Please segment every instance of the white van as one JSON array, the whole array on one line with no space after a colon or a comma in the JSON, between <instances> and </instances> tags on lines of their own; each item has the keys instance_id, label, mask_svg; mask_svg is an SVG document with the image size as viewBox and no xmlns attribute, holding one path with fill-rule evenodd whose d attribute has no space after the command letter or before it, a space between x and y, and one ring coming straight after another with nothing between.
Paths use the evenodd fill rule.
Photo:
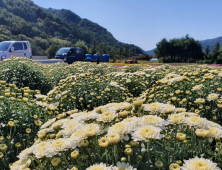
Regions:
<instances>
[{"instance_id":1,"label":"white van","mask_svg":"<svg viewBox=\"0 0 222 170\"><path fill-rule=\"evenodd\" d=\"M32 59L32 53L31 46L29 42L30 41L4 41L0 43L0 61L4 61L3 60L11 57L12 56L21 57L25 57L29 59Z\"/></svg>"}]
</instances>

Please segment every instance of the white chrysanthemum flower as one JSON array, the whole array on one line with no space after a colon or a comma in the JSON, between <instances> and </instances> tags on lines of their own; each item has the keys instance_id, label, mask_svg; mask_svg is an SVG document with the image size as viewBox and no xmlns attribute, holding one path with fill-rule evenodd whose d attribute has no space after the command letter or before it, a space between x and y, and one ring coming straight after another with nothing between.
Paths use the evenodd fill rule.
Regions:
<instances>
[{"instance_id":1,"label":"white chrysanthemum flower","mask_svg":"<svg viewBox=\"0 0 222 170\"><path fill-rule=\"evenodd\" d=\"M159 127L164 126L168 124L165 120L155 115L148 115L141 117L139 123L139 124L143 126L150 125L157 126Z\"/></svg>"},{"instance_id":2,"label":"white chrysanthemum flower","mask_svg":"<svg viewBox=\"0 0 222 170\"><path fill-rule=\"evenodd\" d=\"M110 84L112 86L116 87L120 87L117 82L115 82L111 81Z\"/></svg>"},{"instance_id":3,"label":"white chrysanthemum flower","mask_svg":"<svg viewBox=\"0 0 222 170\"><path fill-rule=\"evenodd\" d=\"M25 169L29 167L31 163L31 159L22 159L24 160L19 160L14 163L10 166L10 169L15 170L20 170Z\"/></svg>"},{"instance_id":4,"label":"white chrysanthemum flower","mask_svg":"<svg viewBox=\"0 0 222 170\"><path fill-rule=\"evenodd\" d=\"M45 95L39 94L35 94L35 97L38 99L43 100L41 99L46 99L48 97Z\"/></svg>"},{"instance_id":5,"label":"white chrysanthemum flower","mask_svg":"<svg viewBox=\"0 0 222 170\"><path fill-rule=\"evenodd\" d=\"M66 137L64 138L68 137L74 132L79 129L83 127L83 124L78 122L72 122L71 124L70 122L68 126L65 126L65 127L61 134L64 136L62 137Z\"/></svg>"},{"instance_id":6,"label":"white chrysanthemum flower","mask_svg":"<svg viewBox=\"0 0 222 170\"><path fill-rule=\"evenodd\" d=\"M86 170L111 170L111 166L109 167L106 166L106 164L102 163L98 164L96 164L89 166L91 167L86 168Z\"/></svg>"},{"instance_id":7,"label":"white chrysanthemum flower","mask_svg":"<svg viewBox=\"0 0 222 170\"><path fill-rule=\"evenodd\" d=\"M117 166L112 167L112 170L137 170L137 169L132 167L129 163L121 162L117 162Z\"/></svg>"},{"instance_id":8,"label":"white chrysanthemum flower","mask_svg":"<svg viewBox=\"0 0 222 170\"><path fill-rule=\"evenodd\" d=\"M110 106L109 110L113 110L118 111L116 110L121 110L125 109L125 107L131 106L131 104L127 102L120 102L122 103L117 103L111 107Z\"/></svg>"},{"instance_id":9,"label":"white chrysanthemum flower","mask_svg":"<svg viewBox=\"0 0 222 170\"><path fill-rule=\"evenodd\" d=\"M56 139L51 141L51 146L56 150L54 151L62 152L60 151L65 151L67 149L66 146L66 139L62 138L58 138L60 139Z\"/></svg>"},{"instance_id":10,"label":"white chrysanthemum flower","mask_svg":"<svg viewBox=\"0 0 222 170\"><path fill-rule=\"evenodd\" d=\"M57 129L55 128L60 127L64 124L70 120L68 119L61 119L57 121L52 124L51 127Z\"/></svg>"},{"instance_id":11,"label":"white chrysanthemum flower","mask_svg":"<svg viewBox=\"0 0 222 170\"><path fill-rule=\"evenodd\" d=\"M218 99L219 95L220 94L214 93L212 93L208 95L207 98L208 101L213 101L217 99Z\"/></svg>"},{"instance_id":12,"label":"white chrysanthemum flower","mask_svg":"<svg viewBox=\"0 0 222 170\"><path fill-rule=\"evenodd\" d=\"M45 102L40 101L36 101L36 103L38 106L45 107L49 105Z\"/></svg>"},{"instance_id":13,"label":"white chrysanthemum flower","mask_svg":"<svg viewBox=\"0 0 222 170\"><path fill-rule=\"evenodd\" d=\"M176 108L176 111L177 113L186 112L186 109L184 108Z\"/></svg>"},{"instance_id":14,"label":"white chrysanthemum flower","mask_svg":"<svg viewBox=\"0 0 222 170\"><path fill-rule=\"evenodd\" d=\"M201 85L197 85L192 88L192 90L196 91L200 90L203 86L203 84L199 84Z\"/></svg>"},{"instance_id":15,"label":"white chrysanthemum flower","mask_svg":"<svg viewBox=\"0 0 222 170\"><path fill-rule=\"evenodd\" d=\"M122 123L124 122L121 122L117 123L113 125L110 127L109 126L108 133L116 133L120 134L124 135L122 134L127 134L131 132L132 131L132 127L131 127L130 123L124 123L126 122Z\"/></svg>"},{"instance_id":16,"label":"white chrysanthemum flower","mask_svg":"<svg viewBox=\"0 0 222 170\"><path fill-rule=\"evenodd\" d=\"M169 80L171 83L183 80L183 78L181 77L177 77L173 78L169 79Z\"/></svg>"},{"instance_id":17,"label":"white chrysanthemum flower","mask_svg":"<svg viewBox=\"0 0 222 170\"><path fill-rule=\"evenodd\" d=\"M149 111L154 113L158 113L162 111L161 110L168 106L168 104L165 104L156 102L156 103L147 104L143 104L144 108L144 111Z\"/></svg>"},{"instance_id":18,"label":"white chrysanthemum flower","mask_svg":"<svg viewBox=\"0 0 222 170\"><path fill-rule=\"evenodd\" d=\"M46 148L45 146L44 154L46 157L50 157L50 158L60 153L58 152L60 151L56 150L56 147L55 149L51 143L50 146L49 144ZM66 146L67 142L66 141L64 148L68 148Z\"/></svg>"},{"instance_id":19,"label":"white chrysanthemum flower","mask_svg":"<svg viewBox=\"0 0 222 170\"><path fill-rule=\"evenodd\" d=\"M68 92L69 91L64 91L60 94L63 96L67 94Z\"/></svg>"},{"instance_id":20,"label":"white chrysanthemum flower","mask_svg":"<svg viewBox=\"0 0 222 170\"><path fill-rule=\"evenodd\" d=\"M139 128L138 127L135 131L135 132L132 133L132 136L133 140L138 141L144 141L148 142L151 139L160 139L164 136L160 134L161 130L160 128L153 126L144 126Z\"/></svg>"},{"instance_id":21,"label":"white chrysanthemum flower","mask_svg":"<svg viewBox=\"0 0 222 170\"><path fill-rule=\"evenodd\" d=\"M169 105L167 106L161 110L161 112L166 114L173 113L176 111L176 107L172 105Z\"/></svg>"},{"instance_id":22,"label":"white chrysanthemum flower","mask_svg":"<svg viewBox=\"0 0 222 170\"><path fill-rule=\"evenodd\" d=\"M97 119L99 115L99 114L94 111L90 111L92 112L82 112L70 115L72 116L69 116L79 121L84 121L88 120Z\"/></svg>"},{"instance_id":23,"label":"white chrysanthemum flower","mask_svg":"<svg viewBox=\"0 0 222 170\"><path fill-rule=\"evenodd\" d=\"M42 129L50 127L49 126L53 124L56 120L56 118L52 118L54 119L50 119L39 128Z\"/></svg>"},{"instance_id":24,"label":"white chrysanthemum flower","mask_svg":"<svg viewBox=\"0 0 222 170\"><path fill-rule=\"evenodd\" d=\"M53 111L54 110L59 106L59 102L54 103L50 104L47 106L47 110Z\"/></svg>"},{"instance_id":25,"label":"white chrysanthemum flower","mask_svg":"<svg viewBox=\"0 0 222 170\"><path fill-rule=\"evenodd\" d=\"M91 137L102 134L103 133L103 129L102 126L98 125L100 124L90 123L92 124L88 124L83 127L83 128L85 132L87 137Z\"/></svg>"},{"instance_id":26,"label":"white chrysanthemum flower","mask_svg":"<svg viewBox=\"0 0 222 170\"><path fill-rule=\"evenodd\" d=\"M172 114L168 116L168 122L171 124L180 124L184 123L185 119L185 117L183 115L179 114Z\"/></svg>"},{"instance_id":27,"label":"white chrysanthemum flower","mask_svg":"<svg viewBox=\"0 0 222 170\"><path fill-rule=\"evenodd\" d=\"M186 117L190 117L199 116L197 113L189 112L182 112L177 114L182 115Z\"/></svg>"},{"instance_id":28,"label":"white chrysanthemum flower","mask_svg":"<svg viewBox=\"0 0 222 170\"><path fill-rule=\"evenodd\" d=\"M209 137L214 138L222 138L222 129L216 128L217 127L213 127L209 128L208 138Z\"/></svg>"},{"instance_id":29,"label":"white chrysanthemum flower","mask_svg":"<svg viewBox=\"0 0 222 170\"><path fill-rule=\"evenodd\" d=\"M133 126L129 123L131 122L120 122L118 123L117 123L113 125L110 128L109 126L108 132L108 136L109 134L118 133L120 136L120 140L124 139L125 140L129 140L129 138L128 134L132 132L133 128Z\"/></svg>"},{"instance_id":30,"label":"white chrysanthemum flower","mask_svg":"<svg viewBox=\"0 0 222 170\"><path fill-rule=\"evenodd\" d=\"M110 111L105 111L107 112L104 112L100 115L98 116L97 121L100 121L105 123L110 122L118 115L114 112Z\"/></svg>"},{"instance_id":31,"label":"white chrysanthemum flower","mask_svg":"<svg viewBox=\"0 0 222 170\"><path fill-rule=\"evenodd\" d=\"M82 141L87 138L86 132L85 132L84 128L82 128L78 130L73 133L70 137L70 138L73 142L74 140L76 144L81 142Z\"/></svg>"},{"instance_id":32,"label":"white chrysanthemum flower","mask_svg":"<svg viewBox=\"0 0 222 170\"><path fill-rule=\"evenodd\" d=\"M207 124L208 128L214 127L217 128L222 129L222 126L212 121L207 121Z\"/></svg>"},{"instance_id":33,"label":"white chrysanthemum flower","mask_svg":"<svg viewBox=\"0 0 222 170\"><path fill-rule=\"evenodd\" d=\"M61 94L57 94L55 97L56 100L60 99L62 96Z\"/></svg>"},{"instance_id":34,"label":"white chrysanthemum flower","mask_svg":"<svg viewBox=\"0 0 222 170\"><path fill-rule=\"evenodd\" d=\"M55 89L51 90L47 93L47 97L48 96L52 95L55 91Z\"/></svg>"},{"instance_id":35,"label":"white chrysanthemum flower","mask_svg":"<svg viewBox=\"0 0 222 170\"><path fill-rule=\"evenodd\" d=\"M184 121L185 119L185 124L190 125L188 126L192 126L196 128L203 129L207 126L207 120L204 118L202 118L194 116L192 117L185 117Z\"/></svg>"},{"instance_id":36,"label":"white chrysanthemum flower","mask_svg":"<svg viewBox=\"0 0 222 170\"><path fill-rule=\"evenodd\" d=\"M140 119L134 116L134 117L127 118L122 121L122 123L130 123L132 127L134 127L138 125L140 120Z\"/></svg>"},{"instance_id":37,"label":"white chrysanthemum flower","mask_svg":"<svg viewBox=\"0 0 222 170\"><path fill-rule=\"evenodd\" d=\"M218 77L222 78L222 72L219 72L218 75Z\"/></svg>"},{"instance_id":38,"label":"white chrysanthemum flower","mask_svg":"<svg viewBox=\"0 0 222 170\"><path fill-rule=\"evenodd\" d=\"M181 170L221 170L221 168L217 167L217 164L208 159L195 157L195 158L190 159L188 160L184 160L184 163L182 167L181 166Z\"/></svg>"},{"instance_id":39,"label":"white chrysanthemum flower","mask_svg":"<svg viewBox=\"0 0 222 170\"><path fill-rule=\"evenodd\" d=\"M26 149L22 151L21 152L17 157L22 160L23 159L27 159L33 152L33 147L34 149L33 145L32 147Z\"/></svg>"},{"instance_id":40,"label":"white chrysanthemum flower","mask_svg":"<svg viewBox=\"0 0 222 170\"><path fill-rule=\"evenodd\" d=\"M50 147L48 146L52 144L51 143L47 141L44 141L38 144L35 144L33 147L33 154L35 154L35 157L39 159L45 156L45 152L47 147Z\"/></svg>"}]
</instances>

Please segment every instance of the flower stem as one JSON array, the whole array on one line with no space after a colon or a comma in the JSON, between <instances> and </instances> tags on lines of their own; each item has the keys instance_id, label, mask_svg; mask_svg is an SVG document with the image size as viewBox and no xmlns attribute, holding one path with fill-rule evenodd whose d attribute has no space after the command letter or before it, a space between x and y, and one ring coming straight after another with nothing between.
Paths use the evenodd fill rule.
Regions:
<instances>
[{"instance_id":1,"label":"flower stem","mask_svg":"<svg viewBox=\"0 0 222 170\"><path fill-rule=\"evenodd\" d=\"M118 161L118 154L117 145L115 143L114 147L114 151L115 163L119 162Z\"/></svg>"},{"instance_id":2,"label":"flower stem","mask_svg":"<svg viewBox=\"0 0 222 170\"><path fill-rule=\"evenodd\" d=\"M130 155L128 155L128 160L129 164L131 164Z\"/></svg>"},{"instance_id":3,"label":"flower stem","mask_svg":"<svg viewBox=\"0 0 222 170\"><path fill-rule=\"evenodd\" d=\"M62 154L63 158L66 163L69 168L70 166L63 152Z\"/></svg>"},{"instance_id":4,"label":"flower stem","mask_svg":"<svg viewBox=\"0 0 222 170\"><path fill-rule=\"evenodd\" d=\"M151 141L150 140L147 142L147 146L148 158L148 168L150 168L150 145Z\"/></svg>"},{"instance_id":5,"label":"flower stem","mask_svg":"<svg viewBox=\"0 0 222 170\"><path fill-rule=\"evenodd\" d=\"M106 165L108 165L108 150L109 149L105 148L106 158Z\"/></svg>"}]
</instances>

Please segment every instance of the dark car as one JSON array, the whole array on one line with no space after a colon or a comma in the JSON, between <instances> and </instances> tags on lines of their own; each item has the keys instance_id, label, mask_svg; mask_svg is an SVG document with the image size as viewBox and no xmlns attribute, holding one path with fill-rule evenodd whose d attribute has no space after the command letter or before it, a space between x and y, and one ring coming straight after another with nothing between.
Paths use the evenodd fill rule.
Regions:
<instances>
[{"instance_id":1,"label":"dark car","mask_svg":"<svg viewBox=\"0 0 222 170\"><path fill-rule=\"evenodd\" d=\"M60 48L57 52L55 58L58 59L62 59L69 64L70 64L76 61L84 61L84 57L83 52L81 48L65 47L64 48Z\"/></svg>"}]
</instances>

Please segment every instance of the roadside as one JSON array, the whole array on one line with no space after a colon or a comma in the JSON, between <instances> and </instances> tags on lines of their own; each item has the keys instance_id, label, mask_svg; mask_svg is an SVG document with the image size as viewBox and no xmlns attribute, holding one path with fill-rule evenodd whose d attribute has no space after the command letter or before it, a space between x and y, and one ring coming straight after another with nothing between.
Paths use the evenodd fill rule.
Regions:
<instances>
[{"instance_id":1,"label":"roadside","mask_svg":"<svg viewBox=\"0 0 222 170\"><path fill-rule=\"evenodd\" d=\"M63 60L61 59L48 59L48 57L46 56L32 56L33 63L34 62L40 62L44 64L50 64L59 62L63 62Z\"/></svg>"}]
</instances>

